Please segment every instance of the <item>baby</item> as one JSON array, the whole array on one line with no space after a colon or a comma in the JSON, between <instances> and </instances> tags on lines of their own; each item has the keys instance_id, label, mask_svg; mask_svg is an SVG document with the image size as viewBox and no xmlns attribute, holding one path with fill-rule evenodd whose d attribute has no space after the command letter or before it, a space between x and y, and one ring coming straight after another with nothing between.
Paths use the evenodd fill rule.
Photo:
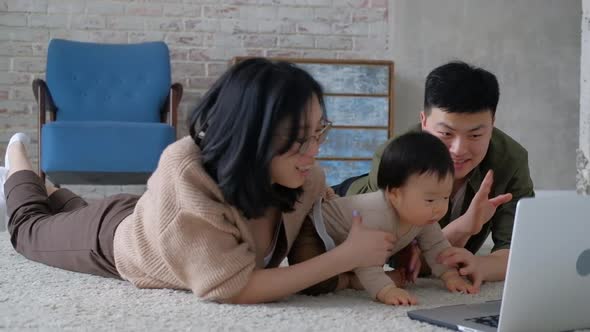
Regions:
<instances>
[{"instance_id":1,"label":"baby","mask_svg":"<svg viewBox=\"0 0 590 332\"><path fill-rule=\"evenodd\" d=\"M310 217L327 250L331 250L347 238L352 222L350 216L357 213L361 215L365 226L393 233L396 239L392 255L405 247L415 239L434 275L442 279L449 290L471 293L478 292L474 287L460 276L457 270L436 262L437 255L451 246L444 236L438 222L446 214L452 189L454 168L451 157L445 145L436 137L424 132L414 132L400 136L389 144L384 151L378 170L378 185L380 190L376 192L327 200L315 205ZM380 266L354 269L361 284L373 298L387 304L400 305L417 304L416 298L404 289L398 287Z\"/></svg>"}]
</instances>

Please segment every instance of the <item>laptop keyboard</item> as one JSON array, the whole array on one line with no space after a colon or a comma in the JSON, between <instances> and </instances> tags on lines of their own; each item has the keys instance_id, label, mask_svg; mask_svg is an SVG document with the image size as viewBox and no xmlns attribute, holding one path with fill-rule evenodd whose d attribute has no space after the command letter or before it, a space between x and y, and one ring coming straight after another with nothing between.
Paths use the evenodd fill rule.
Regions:
<instances>
[{"instance_id":1,"label":"laptop keyboard","mask_svg":"<svg viewBox=\"0 0 590 332\"><path fill-rule=\"evenodd\" d=\"M478 317L467 319L465 320L492 327L498 327L499 317L499 315L491 315L489 316Z\"/></svg>"}]
</instances>

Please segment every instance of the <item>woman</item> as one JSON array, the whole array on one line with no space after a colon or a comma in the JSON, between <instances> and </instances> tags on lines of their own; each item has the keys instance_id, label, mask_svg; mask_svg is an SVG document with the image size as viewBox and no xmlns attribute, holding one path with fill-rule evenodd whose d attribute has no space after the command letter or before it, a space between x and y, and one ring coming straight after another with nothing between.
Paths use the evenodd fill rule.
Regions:
<instances>
[{"instance_id":1,"label":"woman","mask_svg":"<svg viewBox=\"0 0 590 332\"><path fill-rule=\"evenodd\" d=\"M391 252L393 239L387 233L367 229L357 220L347 240L336 249L310 260L287 267L277 267L287 254L313 204L325 191L324 174L315 164L315 157L331 126L324 114L322 89L310 75L293 65L282 62L275 63L264 59L249 59L230 68L213 86L190 116L190 135L172 144L163 152L156 170L148 181L146 192L141 196L121 194L90 204L66 189L47 188L33 171L26 153L24 136L15 135L7 147L8 178L4 185L12 244L17 251L29 259L68 270L124 279L141 288L162 288L189 289L201 299L232 303L256 303L277 300L356 267L383 264Z\"/></svg>"}]
</instances>

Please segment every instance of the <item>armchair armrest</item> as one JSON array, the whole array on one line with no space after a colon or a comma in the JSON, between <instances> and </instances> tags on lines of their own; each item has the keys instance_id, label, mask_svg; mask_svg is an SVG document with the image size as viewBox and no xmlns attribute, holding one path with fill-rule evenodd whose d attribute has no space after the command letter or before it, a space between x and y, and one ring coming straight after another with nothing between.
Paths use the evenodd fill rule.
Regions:
<instances>
[{"instance_id":1,"label":"armchair armrest","mask_svg":"<svg viewBox=\"0 0 590 332\"><path fill-rule=\"evenodd\" d=\"M47 85L45 81L41 79L35 79L32 84L32 90L38 105L39 116L38 119L38 131L37 129L38 137L38 161L39 159L38 167L38 171L41 178L45 181L45 175L41 168L41 147L42 143L41 136L41 130L42 126L46 123L46 112L50 110L50 121L55 121L57 109L53 101Z\"/></svg>"},{"instance_id":2,"label":"armchair armrest","mask_svg":"<svg viewBox=\"0 0 590 332\"><path fill-rule=\"evenodd\" d=\"M177 127L178 107L180 103L183 93L183 88L182 84L178 83L173 83L170 89L170 92L163 108L161 116L161 122L167 122L176 129Z\"/></svg>"},{"instance_id":3,"label":"armchair armrest","mask_svg":"<svg viewBox=\"0 0 590 332\"><path fill-rule=\"evenodd\" d=\"M43 122L41 124L45 124L45 112L50 110L50 119L51 121L55 120L55 117L57 110L54 103L46 83L43 79L35 79L32 84L32 89L36 100L39 107L39 116L43 118Z\"/></svg>"}]
</instances>

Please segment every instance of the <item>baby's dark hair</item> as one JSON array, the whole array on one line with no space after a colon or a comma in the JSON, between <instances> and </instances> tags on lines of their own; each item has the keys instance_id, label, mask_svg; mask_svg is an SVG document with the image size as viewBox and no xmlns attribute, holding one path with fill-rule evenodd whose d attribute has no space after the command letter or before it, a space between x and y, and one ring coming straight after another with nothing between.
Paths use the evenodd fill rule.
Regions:
<instances>
[{"instance_id":1,"label":"baby's dark hair","mask_svg":"<svg viewBox=\"0 0 590 332\"><path fill-rule=\"evenodd\" d=\"M384 151L378 168L377 183L379 188L383 190L402 187L412 175L420 175L426 173L430 173L436 175L441 181L449 175L454 176L454 166L449 151L443 142L436 137L426 132L412 132L399 136L388 144Z\"/></svg>"}]
</instances>

